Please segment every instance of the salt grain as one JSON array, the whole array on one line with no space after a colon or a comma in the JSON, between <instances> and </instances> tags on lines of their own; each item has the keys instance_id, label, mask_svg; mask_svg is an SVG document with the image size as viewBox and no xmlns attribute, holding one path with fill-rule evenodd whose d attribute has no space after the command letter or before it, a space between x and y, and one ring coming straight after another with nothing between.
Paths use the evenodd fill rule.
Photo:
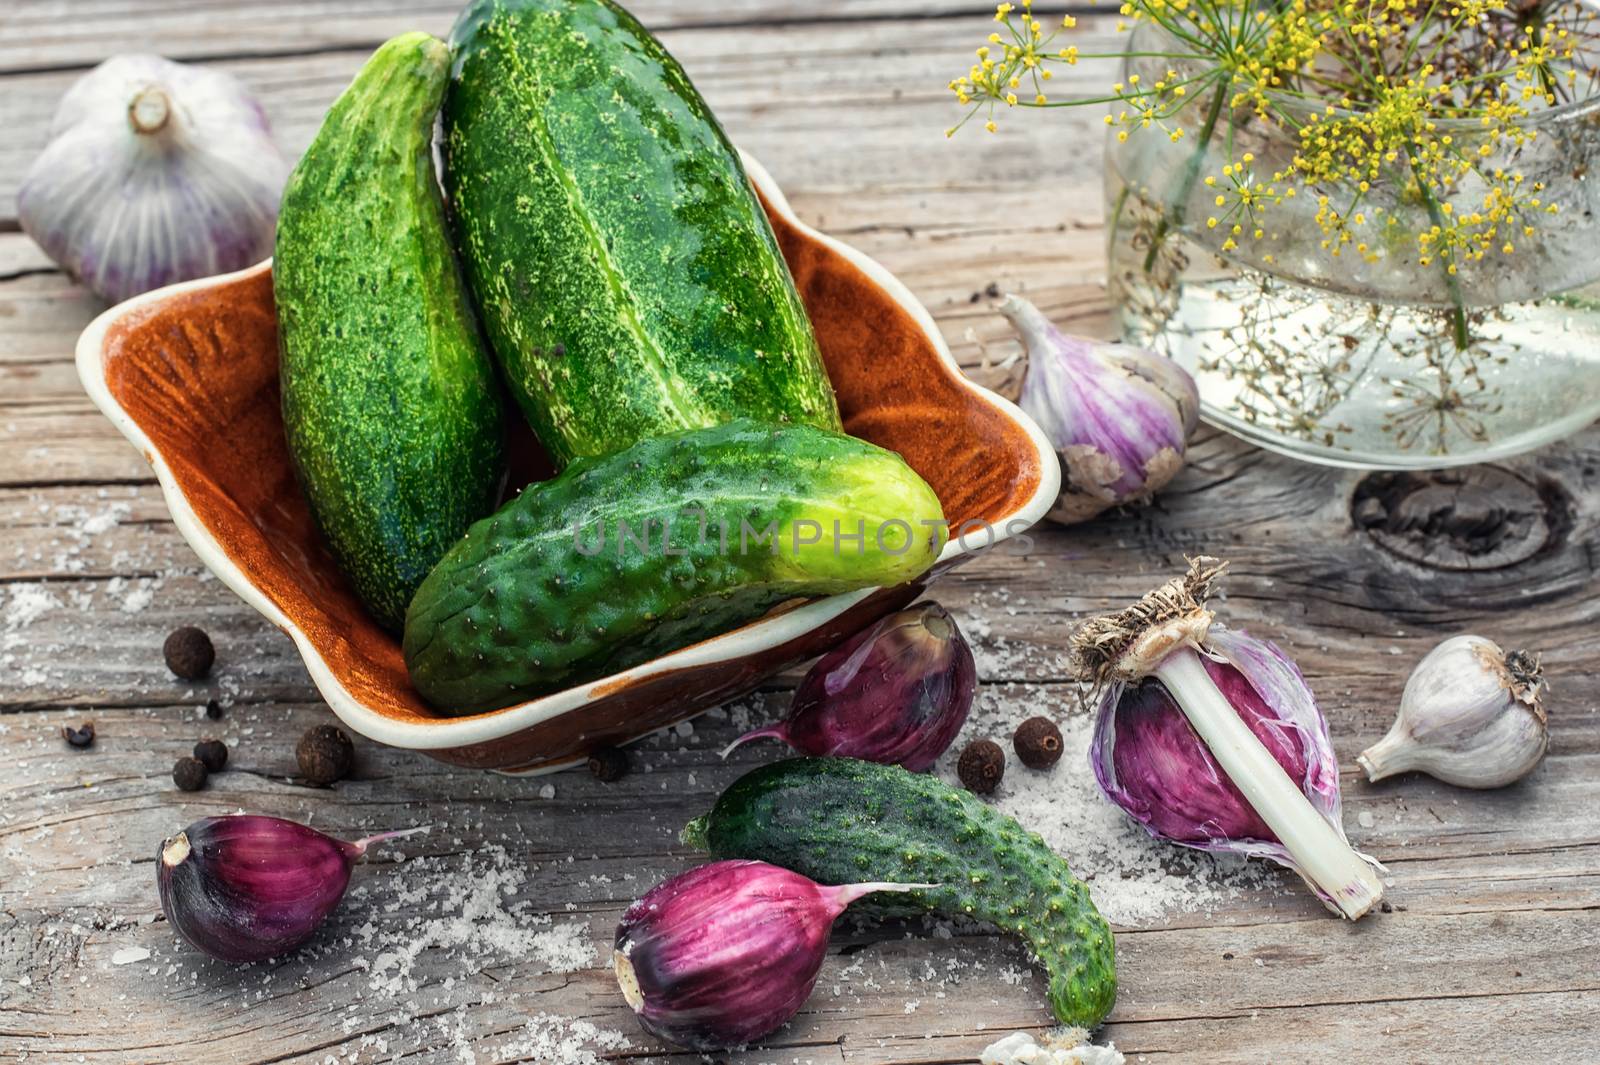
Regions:
<instances>
[{"instance_id":1,"label":"salt grain","mask_svg":"<svg viewBox=\"0 0 1600 1065\"><path fill-rule=\"evenodd\" d=\"M600 1028L588 1021L541 1013L529 1020L519 1034L495 1050L495 1061L529 1060L545 1065L600 1065L605 1059L596 1050L604 1052L607 1058L631 1047L630 1041L620 1032Z\"/></svg>"},{"instance_id":2,"label":"salt grain","mask_svg":"<svg viewBox=\"0 0 1600 1065\"><path fill-rule=\"evenodd\" d=\"M1040 835L1088 885L1095 904L1106 919L1123 927L1145 927L1167 923L1175 913L1212 911L1229 900L1275 885L1280 875L1272 866L1229 855L1214 855L1156 840L1101 794L1088 760L1094 714L1078 705L1075 689L1067 688L1058 695L1042 694L1039 687L986 683L964 733L938 767L942 778L955 784L954 758L969 738L992 737L1005 741L1023 719L1042 713L1057 721L1063 734L1064 757L1050 770L1036 771L1012 763L991 804ZM1056 669L1058 652L1013 641L988 640L977 650L982 672L999 665L1002 676L1063 675ZM997 656L993 644L1005 648Z\"/></svg>"},{"instance_id":3,"label":"salt grain","mask_svg":"<svg viewBox=\"0 0 1600 1065\"><path fill-rule=\"evenodd\" d=\"M567 973L590 967L597 957L586 921L573 921L554 926L551 915L534 913L531 903L514 898L527 884L528 868L512 859L504 847L491 845L457 859L427 856L408 860L404 880L391 899L379 901L376 909L384 915L419 909L427 915L385 923L382 929L369 922L356 933L371 961L369 981L372 992L391 997L415 992L421 984L414 971L421 954L435 949L469 960L477 971L496 963L533 964L544 972Z\"/></svg>"}]
</instances>

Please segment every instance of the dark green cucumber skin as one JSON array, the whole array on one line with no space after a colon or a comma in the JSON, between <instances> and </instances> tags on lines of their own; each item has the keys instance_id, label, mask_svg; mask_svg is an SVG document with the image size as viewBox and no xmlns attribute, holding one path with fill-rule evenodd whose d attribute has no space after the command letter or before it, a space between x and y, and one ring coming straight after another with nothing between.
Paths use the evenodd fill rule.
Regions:
<instances>
[{"instance_id":1,"label":"dark green cucumber skin","mask_svg":"<svg viewBox=\"0 0 1600 1065\"><path fill-rule=\"evenodd\" d=\"M381 45L330 109L323 126L288 180L278 221L273 278L279 325L283 417L291 456L313 513L338 563L375 619L398 633L414 589L470 524L493 509L504 480L503 401L493 365L483 345L455 257L430 152L434 121L448 81L449 53L444 42L424 34L408 34Z\"/></svg>"},{"instance_id":2,"label":"dark green cucumber skin","mask_svg":"<svg viewBox=\"0 0 1600 1065\"><path fill-rule=\"evenodd\" d=\"M755 859L779 865L828 885L878 880L944 885L898 897L936 913L971 915L1022 937L1049 974L1049 999L1059 1022L1093 1029L1111 1011L1116 995L1114 944L1110 929L1095 907L1086 888L1041 838L963 789L952 788L931 775L843 758L796 758L764 766L744 775L724 792L711 812L685 829L685 841L709 851L717 859Z\"/></svg>"},{"instance_id":3,"label":"dark green cucumber skin","mask_svg":"<svg viewBox=\"0 0 1600 1065\"><path fill-rule=\"evenodd\" d=\"M446 174L461 255L486 329L513 395L558 467L579 456L612 453L648 436L740 418L840 429L836 403L806 314L764 212L727 137L676 61L631 15L608 0L475 0L460 16L450 38L458 56L444 111Z\"/></svg>"},{"instance_id":4,"label":"dark green cucumber skin","mask_svg":"<svg viewBox=\"0 0 1600 1065\"><path fill-rule=\"evenodd\" d=\"M613 456L579 459L554 479L530 486L491 517L476 523L430 574L411 603L402 644L413 686L442 713L461 714L493 709L615 672L735 627L785 600L902 583L922 573L937 557L945 536L922 536L898 556L872 550L798 564L788 541L777 552L741 535L741 521L755 531L821 512L847 497L868 524L895 517L916 524L942 517L931 489L896 455L854 438L806 426L778 428L742 420L649 439ZM635 535L650 522L647 549L617 536L622 520ZM662 522L669 522L672 554L662 552Z\"/></svg>"}]
</instances>

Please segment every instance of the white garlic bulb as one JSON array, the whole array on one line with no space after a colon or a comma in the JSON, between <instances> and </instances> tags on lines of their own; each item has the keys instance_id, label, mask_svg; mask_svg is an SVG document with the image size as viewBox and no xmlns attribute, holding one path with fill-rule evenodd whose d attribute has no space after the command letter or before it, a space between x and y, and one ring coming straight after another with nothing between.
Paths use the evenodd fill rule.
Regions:
<instances>
[{"instance_id":1,"label":"white garlic bulb","mask_svg":"<svg viewBox=\"0 0 1600 1065\"><path fill-rule=\"evenodd\" d=\"M1542 703L1545 689L1538 657L1517 650L1506 654L1493 641L1469 634L1445 640L1422 659L1406 683L1396 721L1387 735L1357 758L1372 782L1407 770L1419 770L1454 785L1476 788L1498 788L1521 778L1537 766L1548 746L1547 716Z\"/></svg>"},{"instance_id":2,"label":"white garlic bulb","mask_svg":"<svg viewBox=\"0 0 1600 1065\"><path fill-rule=\"evenodd\" d=\"M1062 465L1062 491L1048 518L1069 525L1090 519L1112 507L1147 499L1176 476L1183 466L1187 439L1198 423L1199 400L1194 379L1174 362L1154 352L1125 345L1102 343L1062 333L1031 302L1010 294L997 307L1023 338L1027 351L1027 368L1018 403L1051 440Z\"/></svg>"},{"instance_id":3,"label":"white garlic bulb","mask_svg":"<svg viewBox=\"0 0 1600 1065\"><path fill-rule=\"evenodd\" d=\"M53 119L48 146L28 170L17 196L21 227L57 262L102 297L115 302L170 283L243 268L270 255L279 198L289 167L273 143L264 111L233 77L219 71L178 64L153 55L127 55L110 58L80 79L64 96Z\"/></svg>"}]
</instances>

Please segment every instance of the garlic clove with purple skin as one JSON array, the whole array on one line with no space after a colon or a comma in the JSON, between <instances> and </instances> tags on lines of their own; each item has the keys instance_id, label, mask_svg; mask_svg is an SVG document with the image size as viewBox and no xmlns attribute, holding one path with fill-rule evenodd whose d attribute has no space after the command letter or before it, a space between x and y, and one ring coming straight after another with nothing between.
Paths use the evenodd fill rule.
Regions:
<instances>
[{"instance_id":1,"label":"garlic clove with purple skin","mask_svg":"<svg viewBox=\"0 0 1600 1065\"><path fill-rule=\"evenodd\" d=\"M372 843L425 831L426 827L385 833L352 842L335 839L299 823L268 816L242 814L201 819L162 843L157 862L158 887L164 913L172 927L193 946L212 957L235 963L262 961L287 952L307 941L343 898L354 865Z\"/></svg>"},{"instance_id":2,"label":"garlic clove with purple skin","mask_svg":"<svg viewBox=\"0 0 1600 1065\"><path fill-rule=\"evenodd\" d=\"M17 193L20 226L56 261L102 298L115 302L171 283L244 268L270 255L279 200L289 167L273 143L265 113L236 79L218 70L175 63L153 55L120 55L105 61L84 76L65 94L52 121L50 142L28 170Z\"/></svg>"},{"instance_id":3,"label":"garlic clove with purple skin","mask_svg":"<svg viewBox=\"0 0 1600 1065\"><path fill-rule=\"evenodd\" d=\"M1545 687L1538 657L1521 651L1505 652L1493 641L1472 634L1447 639L1425 656L1407 680L1394 726L1384 738L1360 754L1357 760L1372 782L1412 769L1462 787L1485 789L1503 787L1527 775L1542 759L1548 747L1547 715L1543 705Z\"/></svg>"},{"instance_id":4,"label":"garlic clove with purple skin","mask_svg":"<svg viewBox=\"0 0 1600 1065\"><path fill-rule=\"evenodd\" d=\"M647 1031L681 1048L705 1052L746 1045L777 1031L797 1013L811 993L823 961L832 924L851 902L875 891L904 891L931 885L863 884L829 887L777 866L755 861L721 861L698 867L661 883L627 908L617 930L613 961L622 994Z\"/></svg>"},{"instance_id":5,"label":"garlic clove with purple skin","mask_svg":"<svg viewBox=\"0 0 1600 1065\"><path fill-rule=\"evenodd\" d=\"M1293 859L1200 738L1167 688L1157 679L1109 688L1101 702L1090 754L1101 791L1155 836L1204 850L1266 858L1293 867ZM1337 761L1320 712L1292 663L1272 644L1214 623L1207 632L1207 654L1197 656L1201 666L1253 735L1325 818L1338 826L1340 801Z\"/></svg>"},{"instance_id":6,"label":"garlic clove with purple skin","mask_svg":"<svg viewBox=\"0 0 1600 1065\"><path fill-rule=\"evenodd\" d=\"M1325 722L1295 664L1273 646L1218 626L1203 603L1225 565L1212 558L1191 558L1188 573L1157 588L1128 609L1086 621L1073 635L1074 673L1103 690L1090 756L1102 791L1153 834L1188 846L1269 858L1298 872L1330 909L1352 920L1361 917L1382 899L1385 890L1374 862L1351 849L1341 824L1338 772Z\"/></svg>"},{"instance_id":7,"label":"garlic clove with purple skin","mask_svg":"<svg viewBox=\"0 0 1600 1065\"><path fill-rule=\"evenodd\" d=\"M937 603L925 602L887 616L818 659L797 687L788 716L781 722L744 734L723 752L724 756L747 741L765 737L778 738L805 755L851 757L883 764L898 764L916 773L930 768L956 738L967 718L976 688L976 668L971 649L952 616Z\"/></svg>"},{"instance_id":8,"label":"garlic clove with purple skin","mask_svg":"<svg viewBox=\"0 0 1600 1065\"><path fill-rule=\"evenodd\" d=\"M1166 485L1182 469L1188 437L1198 423L1199 397L1193 378L1169 359L1144 349L1103 343L1061 333L1032 303L1010 294L997 306L1022 336L1027 350L1027 368L1018 405L1038 423L1059 454L1063 475L1063 490L1049 517L1066 525L1088 520L1111 507L1147 498Z\"/></svg>"}]
</instances>

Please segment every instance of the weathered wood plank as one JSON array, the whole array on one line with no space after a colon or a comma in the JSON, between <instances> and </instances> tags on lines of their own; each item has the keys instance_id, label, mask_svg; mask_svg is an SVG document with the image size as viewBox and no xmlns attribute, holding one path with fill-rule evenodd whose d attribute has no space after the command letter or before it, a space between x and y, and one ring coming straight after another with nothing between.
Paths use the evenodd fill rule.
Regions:
<instances>
[{"instance_id":1,"label":"weathered wood plank","mask_svg":"<svg viewBox=\"0 0 1600 1065\"><path fill-rule=\"evenodd\" d=\"M994 137L975 129L951 141L942 134L961 114L944 85L964 68L988 28L981 18L832 25L683 30L662 34L736 141L767 164L782 184L808 189L956 183L978 188L1015 183L1098 183L1097 151L1102 132L1099 109L1017 116ZM313 55L219 61L218 66L240 77L264 101L280 148L292 159L308 144L330 102L347 84L376 42L360 48ZM0 148L0 220L15 217L15 191L25 170L47 141L48 124L60 97L78 75L75 71L4 76L0 118L11 132ZM1042 194L1020 218L1028 225L1064 221ZM1112 76L1112 70L1085 68L1057 79L1063 93L1079 78L1086 86ZM1104 30L1085 21L1084 42L1112 40ZM1001 235L1018 220L994 213L989 224ZM133 51L135 42L160 52L159 38L140 37L117 47ZM1078 201L1072 211L1093 214L1094 197ZM986 209L979 199L969 213Z\"/></svg>"},{"instance_id":2,"label":"weathered wood plank","mask_svg":"<svg viewBox=\"0 0 1600 1065\"><path fill-rule=\"evenodd\" d=\"M67 750L54 730L81 715L29 714L0 721L0 753L20 769L0 830L0 849L15 868L0 883L0 910L16 919L0 936L48 944L58 964L43 971L20 954L0 951L0 987L32 973L30 984L0 1002L0 1030L31 1050L120 1061L172 1060L182 1046L204 1038L222 1060L258 1061L265 1031L275 1053L307 1056L360 1041L340 1030L346 1003L364 999L354 1031L390 1030L391 1047L428 1057L465 1044L490 1051L535 1009L586 1018L651 1047L634 1029L600 964L571 974L545 975L528 959L498 958L484 976L458 969L444 943L425 952L411 972L419 987L396 994L378 987L350 940L370 921L393 931L424 921L443 886L416 897L406 878L434 863L508 846L527 873L505 900L586 924L599 958L621 908L643 887L693 861L674 841L676 829L760 754L745 752L725 767L712 754L735 730L727 720L704 719L692 738L652 739L634 754L639 771L610 786L576 773L554 777L555 795L542 797L528 781L469 775L364 743L357 777L328 792L290 784L292 738L325 710L281 705L231 708L221 722L195 720L186 706L98 712L98 745L87 753ZM1131 1052L1171 1051L1175 1035L1201 1033L1221 1061L1247 1061L1257 1049L1305 1047L1303 1024L1325 1025L1334 1041L1352 1038L1339 1010L1415 1020L1422 1006L1445 1011L1490 996L1554 996L1594 992L1592 955L1600 940L1595 868L1557 849L1463 859L1410 858L1394 863L1396 911L1352 927L1329 918L1284 876L1247 889L1220 914L1176 914L1171 925L1121 933L1122 993L1110 1036ZM140 923L155 912L150 854L157 840L194 816L241 807L305 819L350 836L427 817L444 819L439 831L405 844L409 867L381 851L357 882L368 889L336 916L318 949L245 978L197 958L160 923ZM958 928L953 942L916 925L842 932L811 1006L772 1047L785 1056L835 1052L845 1062L943 1061L974 1052L1004 1029L1040 1026L1041 983L1015 945ZM171 760L198 736L213 732L234 743L230 770L194 796L177 793L162 777ZM133 981L153 985L170 1015L154 1030L84 1026L109 986L129 995ZM1435 1025L1428 1044L1392 1028L1369 1049L1386 1056L1407 1048L1443 1052L1459 1029ZM1594 778L1594 768L1552 761L1537 782L1541 797L1574 796L1566 770ZM150 962L116 967L109 958L129 945L151 950ZM1376 834L1352 824L1353 841L1388 859ZM454 1016L444 1028L392 1019L436 1012ZM1471 865L1475 886L1434 888ZM1360 787L1351 787L1351 818L1367 807ZM1549 817L1538 805L1521 813L1534 822ZM1502 796L1466 796L1486 808ZM1560 1035L1542 1045L1563 1057Z\"/></svg>"},{"instance_id":3,"label":"weathered wood plank","mask_svg":"<svg viewBox=\"0 0 1600 1065\"><path fill-rule=\"evenodd\" d=\"M675 832L771 747L715 756L747 717L779 713L796 675L775 678L764 697L637 748L635 774L606 787L577 772L531 781L471 774L364 742L357 776L329 790L293 784L293 739L326 716L289 642L198 569L140 459L75 388L72 341L99 307L8 226L18 177L40 146L57 98L83 67L111 51L145 48L217 62L262 93L286 150L297 153L370 47L395 31L447 28L455 1L301 0L253 7L226 0L26 0L0 19L0 447L0 999L0 1059L57 1062L406 1062L549 1061L526 1025L541 1013L586 1019L632 1040L607 1056L689 1064L639 1033L603 965L619 911L647 885L692 863ZM1072 530L1040 529L1029 555L995 552L952 574L936 591L975 638L984 683L968 734L1003 737L1021 716L1048 711L1080 738L1084 719L1059 658L1073 618L1127 600L1202 550L1235 559L1220 616L1291 649L1327 711L1344 771L1345 822L1353 842L1388 864L1395 909L1352 927L1330 919L1289 874L1238 875L1132 835L1133 855L1228 890L1120 931L1122 995L1107 1032L1137 1061L1302 1062L1591 1061L1600 988L1593 963L1600 939L1600 585L1600 430L1505 465L1505 525L1523 539L1513 562L1472 552L1482 533L1448 512L1360 527L1350 516L1362 475L1300 466L1206 432L1192 449L1190 466L1157 505ZM941 88L985 30L986 2L732 0L715 8L639 0L736 137L774 170L802 216L878 257L929 305L962 363L987 382L1016 347L983 290L1021 289L1073 329L1104 334L1096 114L1019 115L997 135L939 136L956 113ZM1015 945L974 929L844 925L808 1009L765 1050L728 1057L733 1065L819 1062L882 1065L967 1061L1001 1032L1044 1025L1042 982ZM244 974L199 961L155 916L152 854L159 839L196 816L245 808L303 819L348 835L431 820L437 830L373 861L315 949ZM1465 628L1544 652L1553 678L1551 757L1528 781L1500 792L1472 793L1413 776L1369 786L1353 768L1354 754L1386 728L1409 666L1439 638ZM508 929L582 923L595 961L558 973L537 951L497 954L433 941L396 990L382 955L459 903L458 885L507 874ZM1014 767L997 801L1037 818L1084 816L1081 750L1046 777ZM213 681L177 683L159 660L167 630L199 621L220 648ZM233 768L194 796L171 788L171 762L207 733L230 740ZM1120 857L1068 852L1115 898ZM93 751L68 750L57 730L88 718L100 728ZM1466 570L1418 562L1432 549L1469 552ZM146 962L114 965L115 952L136 945L153 951ZM218 723L196 716L211 694L228 705ZM1065 834L1120 831L1115 815ZM458 878L440 877L438 863L477 861Z\"/></svg>"},{"instance_id":4,"label":"weathered wood plank","mask_svg":"<svg viewBox=\"0 0 1600 1065\"><path fill-rule=\"evenodd\" d=\"M461 0L282 0L266 8L209 0L130 4L125 0L14 0L0 18L0 72L91 65L104 58L106 41L121 42L126 50L152 49L177 59L192 60L223 56L288 54L371 47L393 35L417 29L444 35L464 4ZM658 0L636 0L626 6L658 32L703 27L793 26L819 22L850 24L870 20L905 22L938 18L981 22L994 6L972 0L936 0L912 5L904 0L731 0L709 7Z\"/></svg>"}]
</instances>

